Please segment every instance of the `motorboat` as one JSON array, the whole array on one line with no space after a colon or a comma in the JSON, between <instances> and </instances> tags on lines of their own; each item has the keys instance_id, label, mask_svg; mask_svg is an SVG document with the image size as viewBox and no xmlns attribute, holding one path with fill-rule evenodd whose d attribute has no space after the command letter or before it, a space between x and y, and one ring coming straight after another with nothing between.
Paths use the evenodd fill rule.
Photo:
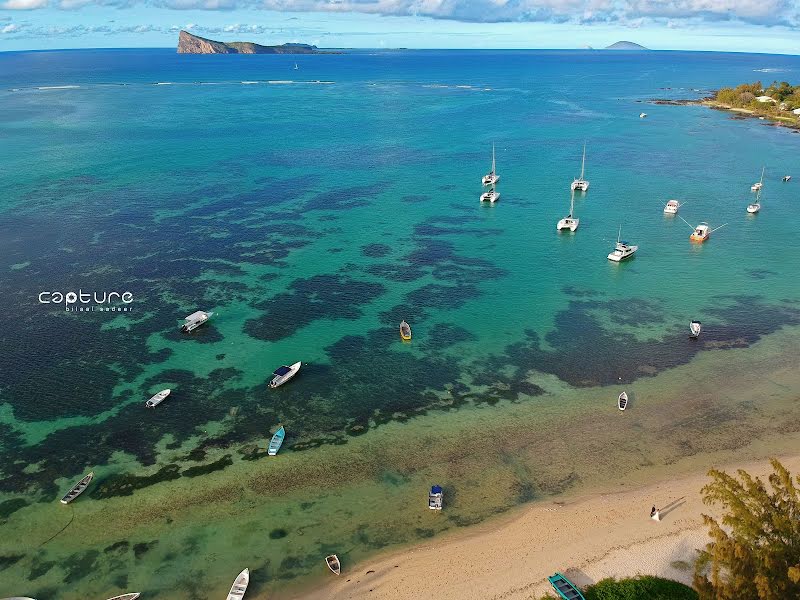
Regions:
<instances>
[{"instance_id":1,"label":"motorboat","mask_svg":"<svg viewBox=\"0 0 800 600\"><path fill-rule=\"evenodd\" d=\"M286 434L285 429L282 425L272 437L268 447L268 456L276 456L284 440Z\"/></svg>"},{"instance_id":2,"label":"motorboat","mask_svg":"<svg viewBox=\"0 0 800 600\"><path fill-rule=\"evenodd\" d=\"M616 245L613 251L607 256L608 260L616 262L620 262L633 256L638 249L638 245L631 245L626 241L621 241L621 226L620 228Z\"/></svg>"},{"instance_id":3,"label":"motorboat","mask_svg":"<svg viewBox=\"0 0 800 600\"><path fill-rule=\"evenodd\" d=\"M334 574L339 575L341 574L341 564L339 560L337 555L333 554L326 557L325 561L328 567Z\"/></svg>"},{"instance_id":4,"label":"motorboat","mask_svg":"<svg viewBox=\"0 0 800 600\"><path fill-rule=\"evenodd\" d=\"M579 178L574 179L571 185L571 191L579 191L584 192L588 191L589 186L589 182L584 179L585 167L586 145L584 143L583 154L581 172Z\"/></svg>"},{"instance_id":5,"label":"motorboat","mask_svg":"<svg viewBox=\"0 0 800 600\"><path fill-rule=\"evenodd\" d=\"M227 600L242 600L249 584L249 569L245 568L237 577L234 582L227 597Z\"/></svg>"},{"instance_id":6,"label":"motorboat","mask_svg":"<svg viewBox=\"0 0 800 600\"><path fill-rule=\"evenodd\" d=\"M273 372L273 377L269 384L269 388L276 388L287 382L295 376L300 369L302 364L301 362L297 362L289 366L281 366Z\"/></svg>"},{"instance_id":7,"label":"motorboat","mask_svg":"<svg viewBox=\"0 0 800 600\"><path fill-rule=\"evenodd\" d=\"M702 328L701 322L693 319L690 323L690 338L697 339L700 335Z\"/></svg>"},{"instance_id":8,"label":"motorboat","mask_svg":"<svg viewBox=\"0 0 800 600\"><path fill-rule=\"evenodd\" d=\"M159 392L147 400L145 404L146 408L154 408L166 399L171 393L171 389L166 389Z\"/></svg>"},{"instance_id":9,"label":"motorboat","mask_svg":"<svg viewBox=\"0 0 800 600\"><path fill-rule=\"evenodd\" d=\"M182 325L181 330L186 333L188 333L196 329L205 323L214 313L213 312L197 311L184 318L185 323Z\"/></svg>"},{"instance_id":10,"label":"motorboat","mask_svg":"<svg viewBox=\"0 0 800 600\"><path fill-rule=\"evenodd\" d=\"M648 116L647 113L641 112L643 113L640 113L639 117L642 118L642 119L647 117Z\"/></svg>"},{"instance_id":11,"label":"motorboat","mask_svg":"<svg viewBox=\"0 0 800 600\"><path fill-rule=\"evenodd\" d=\"M71 502L86 490L94 477L94 473L90 472L85 476L69 490L61 500L61 504L67 504Z\"/></svg>"},{"instance_id":12,"label":"motorboat","mask_svg":"<svg viewBox=\"0 0 800 600\"><path fill-rule=\"evenodd\" d=\"M429 509L434 510L442 510L443 504L443 491L440 485L433 485L429 493Z\"/></svg>"},{"instance_id":13,"label":"motorboat","mask_svg":"<svg viewBox=\"0 0 800 600\"><path fill-rule=\"evenodd\" d=\"M627 393L623 391L623 392L619 394L618 399L618 407L620 411L624 411L626 408L628 404L628 397Z\"/></svg>"},{"instance_id":14,"label":"motorboat","mask_svg":"<svg viewBox=\"0 0 800 600\"><path fill-rule=\"evenodd\" d=\"M412 338L412 332L409 324L404 320L400 324L399 329L402 340L406 341L410 341Z\"/></svg>"},{"instance_id":15,"label":"motorboat","mask_svg":"<svg viewBox=\"0 0 800 600\"><path fill-rule=\"evenodd\" d=\"M482 177L482 184L485 186L493 186L499 182L500 177L496 173L495 148L493 143L492 150L492 164L490 172Z\"/></svg>"},{"instance_id":16,"label":"motorboat","mask_svg":"<svg viewBox=\"0 0 800 600\"><path fill-rule=\"evenodd\" d=\"M690 236L690 240L696 242L705 242L709 238L711 232L708 223L702 222L695 227L693 232Z\"/></svg>"},{"instance_id":17,"label":"motorboat","mask_svg":"<svg viewBox=\"0 0 800 600\"><path fill-rule=\"evenodd\" d=\"M792 176L790 175L785 175L782 179L783 182L788 182L791 180Z\"/></svg>"},{"instance_id":18,"label":"motorboat","mask_svg":"<svg viewBox=\"0 0 800 600\"><path fill-rule=\"evenodd\" d=\"M568 230L572 232L576 231L580 222L579 218L573 217L574 211L574 189L571 193L570 207L570 211L568 215L557 222L557 231Z\"/></svg>"},{"instance_id":19,"label":"motorboat","mask_svg":"<svg viewBox=\"0 0 800 600\"><path fill-rule=\"evenodd\" d=\"M666 214L674 215L677 214L679 209L681 205L678 200L670 200L665 204L663 212Z\"/></svg>"}]
</instances>

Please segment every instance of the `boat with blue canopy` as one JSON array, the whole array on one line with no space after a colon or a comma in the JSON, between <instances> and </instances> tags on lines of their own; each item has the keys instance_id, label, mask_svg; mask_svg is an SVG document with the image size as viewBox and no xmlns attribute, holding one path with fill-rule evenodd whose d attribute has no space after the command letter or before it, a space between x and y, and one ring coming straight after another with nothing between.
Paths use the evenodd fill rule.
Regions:
<instances>
[{"instance_id":1,"label":"boat with blue canopy","mask_svg":"<svg viewBox=\"0 0 800 600\"><path fill-rule=\"evenodd\" d=\"M442 510L443 504L443 491L442 487L438 485L431 486L431 489L429 495L429 509L434 510Z\"/></svg>"},{"instance_id":2,"label":"boat with blue canopy","mask_svg":"<svg viewBox=\"0 0 800 600\"><path fill-rule=\"evenodd\" d=\"M285 436L285 429L282 425L272 437L268 449L268 456L276 456L284 440Z\"/></svg>"},{"instance_id":3,"label":"boat with blue canopy","mask_svg":"<svg viewBox=\"0 0 800 600\"><path fill-rule=\"evenodd\" d=\"M548 578L550 583L558 594L563 600L585 600L585 598L577 587L562 574L558 572Z\"/></svg>"}]
</instances>

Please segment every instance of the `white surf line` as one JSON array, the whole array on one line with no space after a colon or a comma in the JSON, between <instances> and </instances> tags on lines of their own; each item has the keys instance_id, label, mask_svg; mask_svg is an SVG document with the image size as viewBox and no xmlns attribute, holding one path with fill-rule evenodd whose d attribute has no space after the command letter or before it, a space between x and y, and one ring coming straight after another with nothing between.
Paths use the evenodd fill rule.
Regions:
<instances>
[{"instance_id":1,"label":"white surf line","mask_svg":"<svg viewBox=\"0 0 800 600\"><path fill-rule=\"evenodd\" d=\"M59 86L40 86L34 89L43 90L51 90L74 89L80 89L80 85L63 85Z\"/></svg>"}]
</instances>

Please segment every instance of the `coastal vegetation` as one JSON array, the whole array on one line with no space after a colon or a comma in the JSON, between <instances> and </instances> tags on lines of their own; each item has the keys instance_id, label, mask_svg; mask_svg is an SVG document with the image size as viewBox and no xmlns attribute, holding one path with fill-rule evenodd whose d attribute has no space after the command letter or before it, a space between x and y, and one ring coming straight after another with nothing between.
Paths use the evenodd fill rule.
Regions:
<instances>
[{"instance_id":1,"label":"coastal vegetation","mask_svg":"<svg viewBox=\"0 0 800 600\"><path fill-rule=\"evenodd\" d=\"M668 579L652 576L638 576L636 577L618 579L612 578L603 579L596 583L588 586L582 590L585 600L698 600L698 594L691 588L679 582ZM548 595L540 600L555 600L554 596Z\"/></svg>"},{"instance_id":2,"label":"coastal vegetation","mask_svg":"<svg viewBox=\"0 0 800 600\"><path fill-rule=\"evenodd\" d=\"M781 120L798 121L800 115L791 112L800 108L800 85L794 86L787 82L774 82L766 87L759 81L752 83L743 83L734 88L727 87L719 89L708 102L713 106L747 112Z\"/></svg>"},{"instance_id":3,"label":"coastal vegetation","mask_svg":"<svg viewBox=\"0 0 800 600\"><path fill-rule=\"evenodd\" d=\"M737 471L738 477L716 470L710 471L711 482L703 488L703 502L708 505L722 505L725 514L720 521L703 514L705 524L709 526L711 541L699 555L695 568L694 585L701 600L735 599L744 600L784 600L800 597L800 476L794 478L781 463L774 459L771 462L773 470L768 479L768 484L742 470Z\"/></svg>"}]
</instances>

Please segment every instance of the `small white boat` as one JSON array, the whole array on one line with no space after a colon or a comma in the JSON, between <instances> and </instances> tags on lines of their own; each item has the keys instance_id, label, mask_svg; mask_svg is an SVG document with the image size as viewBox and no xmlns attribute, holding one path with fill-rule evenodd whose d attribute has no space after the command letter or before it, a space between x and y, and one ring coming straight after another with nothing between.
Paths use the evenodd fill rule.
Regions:
<instances>
[{"instance_id":1,"label":"small white boat","mask_svg":"<svg viewBox=\"0 0 800 600\"><path fill-rule=\"evenodd\" d=\"M406 341L410 341L412 338L412 331L409 324L404 320L399 324L399 329L400 335L402 340Z\"/></svg>"},{"instance_id":2,"label":"small white boat","mask_svg":"<svg viewBox=\"0 0 800 600\"><path fill-rule=\"evenodd\" d=\"M242 600L249 584L249 569L245 568L238 576L235 580L226 599L228 600Z\"/></svg>"},{"instance_id":3,"label":"small white boat","mask_svg":"<svg viewBox=\"0 0 800 600\"><path fill-rule=\"evenodd\" d=\"M166 399L171 393L171 389L166 389L159 392L147 400L145 404L146 408L154 408Z\"/></svg>"},{"instance_id":4,"label":"small white boat","mask_svg":"<svg viewBox=\"0 0 800 600\"><path fill-rule=\"evenodd\" d=\"M640 113L639 117L642 118L646 118L648 116L647 113L641 112L643 113Z\"/></svg>"},{"instance_id":5,"label":"small white boat","mask_svg":"<svg viewBox=\"0 0 800 600\"><path fill-rule=\"evenodd\" d=\"M701 322L696 320L692 320L690 324L690 337L694 339L698 338L701 332L702 328Z\"/></svg>"},{"instance_id":6,"label":"small white boat","mask_svg":"<svg viewBox=\"0 0 800 600\"><path fill-rule=\"evenodd\" d=\"M429 509L434 510L442 510L443 504L443 491L440 485L433 485L429 493Z\"/></svg>"},{"instance_id":7,"label":"small white boat","mask_svg":"<svg viewBox=\"0 0 800 600\"><path fill-rule=\"evenodd\" d=\"M621 235L621 225L620 227L617 242L614 250L607 256L608 260L616 262L620 262L629 258L638 250L638 245L632 245L625 241L621 241L620 237Z\"/></svg>"},{"instance_id":8,"label":"small white boat","mask_svg":"<svg viewBox=\"0 0 800 600\"><path fill-rule=\"evenodd\" d=\"M71 488L61 500L61 504L67 504L71 502L87 489L93 478L94 473L90 472Z\"/></svg>"},{"instance_id":9,"label":"small white boat","mask_svg":"<svg viewBox=\"0 0 800 600\"><path fill-rule=\"evenodd\" d=\"M273 377L269 384L269 388L276 388L287 382L295 376L300 369L302 364L300 361L289 366L282 366L275 370L273 374Z\"/></svg>"},{"instance_id":10,"label":"small white boat","mask_svg":"<svg viewBox=\"0 0 800 600\"><path fill-rule=\"evenodd\" d=\"M480 201L482 202L487 201L493 204L500 198L500 194L494 190L494 186L490 190L480 195Z\"/></svg>"},{"instance_id":11,"label":"small white boat","mask_svg":"<svg viewBox=\"0 0 800 600\"><path fill-rule=\"evenodd\" d=\"M626 408L628 404L628 397L627 393L623 391L618 397L618 407L620 411L624 411Z\"/></svg>"},{"instance_id":12,"label":"small white boat","mask_svg":"<svg viewBox=\"0 0 800 600\"><path fill-rule=\"evenodd\" d=\"M574 211L574 189L571 193L570 210L569 215L559 220L557 224L557 231L567 230L574 232L578 228L580 220L577 218L573 217Z\"/></svg>"},{"instance_id":13,"label":"small white boat","mask_svg":"<svg viewBox=\"0 0 800 600\"><path fill-rule=\"evenodd\" d=\"M286 434L285 429L282 425L272 437L268 447L268 456L276 456L284 440Z\"/></svg>"},{"instance_id":14,"label":"small white boat","mask_svg":"<svg viewBox=\"0 0 800 600\"><path fill-rule=\"evenodd\" d=\"M329 569L336 575L340 575L341 571L341 564L339 560L337 555L333 554L326 557L325 561Z\"/></svg>"},{"instance_id":15,"label":"small white boat","mask_svg":"<svg viewBox=\"0 0 800 600\"><path fill-rule=\"evenodd\" d=\"M589 182L584 179L585 167L586 145L584 143L583 154L581 172L579 178L574 179L571 185L571 191L579 191L584 192L588 191L589 186Z\"/></svg>"},{"instance_id":16,"label":"small white boat","mask_svg":"<svg viewBox=\"0 0 800 600\"><path fill-rule=\"evenodd\" d=\"M299 70L299 68L296 62L294 65L294 70Z\"/></svg>"},{"instance_id":17,"label":"small white boat","mask_svg":"<svg viewBox=\"0 0 800 600\"><path fill-rule=\"evenodd\" d=\"M494 186L500 179L496 172L495 151L495 147L493 143L492 150L492 164L490 172L482 177L482 184L485 186Z\"/></svg>"},{"instance_id":18,"label":"small white boat","mask_svg":"<svg viewBox=\"0 0 800 600\"><path fill-rule=\"evenodd\" d=\"M664 207L664 213L673 215L677 214L679 209L681 205L678 200L669 200Z\"/></svg>"},{"instance_id":19,"label":"small white boat","mask_svg":"<svg viewBox=\"0 0 800 600\"><path fill-rule=\"evenodd\" d=\"M181 330L187 333L192 331L206 322L214 313L212 312L197 311L184 318L185 323L182 325Z\"/></svg>"},{"instance_id":20,"label":"small white boat","mask_svg":"<svg viewBox=\"0 0 800 600\"><path fill-rule=\"evenodd\" d=\"M786 175L782 178L783 182L789 182L791 179L792 178L791 175Z\"/></svg>"},{"instance_id":21,"label":"small white boat","mask_svg":"<svg viewBox=\"0 0 800 600\"><path fill-rule=\"evenodd\" d=\"M751 186L751 191L757 192L758 191L762 189L763 185L764 171L765 167L762 167L762 173L761 178L759 182L757 182Z\"/></svg>"},{"instance_id":22,"label":"small white boat","mask_svg":"<svg viewBox=\"0 0 800 600\"><path fill-rule=\"evenodd\" d=\"M108 599L109 600L135 600L139 598L140 597L140 593L127 593L125 594L116 596Z\"/></svg>"}]
</instances>

